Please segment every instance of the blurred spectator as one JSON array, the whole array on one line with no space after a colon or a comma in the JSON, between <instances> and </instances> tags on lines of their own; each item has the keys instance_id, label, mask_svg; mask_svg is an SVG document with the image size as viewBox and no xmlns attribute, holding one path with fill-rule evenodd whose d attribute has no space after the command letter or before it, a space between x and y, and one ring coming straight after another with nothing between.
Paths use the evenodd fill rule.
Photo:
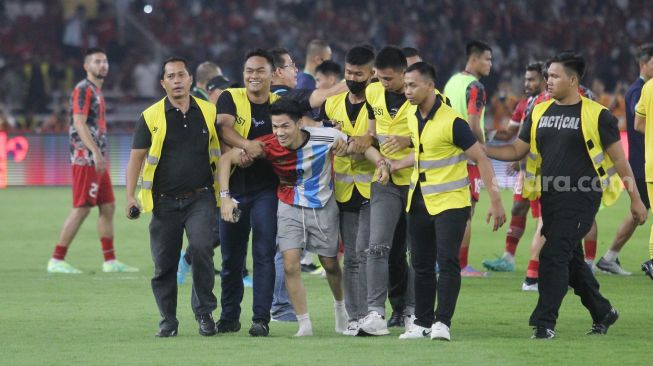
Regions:
<instances>
[{"instance_id":1,"label":"blurred spectator","mask_svg":"<svg viewBox=\"0 0 653 366\"><path fill-rule=\"evenodd\" d=\"M86 8L82 5L78 5L74 14L71 18L66 21L63 31L62 43L67 49L67 54L81 55L84 44L84 38L86 27Z\"/></svg>"},{"instance_id":2,"label":"blurred spectator","mask_svg":"<svg viewBox=\"0 0 653 366\"><path fill-rule=\"evenodd\" d=\"M150 57L142 54L133 70L132 75L134 89L136 92L136 96L144 98L154 98L163 94L160 85L159 69L160 67L158 63Z\"/></svg>"},{"instance_id":3,"label":"blurred spectator","mask_svg":"<svg viewBox=\"0 0 653 366\"><path fill-rule=\"evenodd\" d=\"M499 84L497 92L491 97L488 109L491 110L493 121L493 129L497 130L506 127L511 117L516 104L518 103L520 97L514 94L512 90L510 80L502 80Z\"/></svg>"}]
</instances>

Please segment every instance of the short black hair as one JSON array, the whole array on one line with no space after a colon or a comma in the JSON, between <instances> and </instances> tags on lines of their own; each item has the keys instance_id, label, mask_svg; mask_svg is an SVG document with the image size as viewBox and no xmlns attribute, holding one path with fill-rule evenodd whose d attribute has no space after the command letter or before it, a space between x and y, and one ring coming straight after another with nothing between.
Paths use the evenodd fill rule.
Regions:
<instances>
[{"instance_id":1,"label":"short black hair","mask_svg":"<svg viewBox=\"0 0 653 366\"><path fill-rule=\"evenodd\" d=\"M403 71L407 68L407 63L406 58L401 49L395 46L386 46L377 54L374 66L378 69L385 69L390 68L397 71Z\"/></svg>"},{"instance_id":2,"label":"short black hair","mask_svg":"<svg viewBox=\"0 0 653 366\"><path fill-rule=\"evenodd\" d=\"M478 40L472 40L467 43L465 49L467 61L474 55L478 55L482 54L487 51L493 52L489 44L485 42Z\"/></svg>"},{"instance_id":3,"label":"short black hair","mask_svg":"<svg viewBox=\"0 0 653 366\"><path fill-rule=\"evenodd\" d=\"M541 76L543 75L544 63L540 61L535 61L530 63L526 66L525 71L533 71L539 73L537 74Z\"/></svg>"},{"instance_id":4,"label":"short black hair","mask_svg":"<svg viewBox=\"0 0 653 366\"><path fill-rule=\"evenodd\" d=\"M283 68L285 65L285 61L283 57L285 55L290 55L289 51L287 49L279 47L275 47L268 50L268 52L271 56L273 61L272 65L274 70L278 69L276 68Z\"/></svg>"},{"instance_id":5,"label":"short black hair","mask_svg":"<svg viewBox=\"0 0 653 366\"><path fill-rule=\"evenodd\" d=\"M415 56L419 57L420 55L419 51L417 48L411 47L403 47L402 50L406 58L411 57L415 57Z\"/></svg>"},{"instance_id":6,"label":"short black hair","mask_svg":"<svg viewBox=\"0 0 653 366\"><path fill-rule=\"evenodd\" d=\"M333 61L329 60L324 60L321 64L317 66L315 70L316 74L319 72L323 74L328 76L332 75L337 77L338 79L342 79L343 72L341 65Z\"/></svg>"},{"instance_id":7,"label":"short black hair","mask_svg":"<svg viewBox=\"0 0 653 366\"><path fill-rule=\"evenodd\" d=\"M564 51L559 53L549 60L548 64L557 63L561 63L565 69L567 73L571 72L576 74L580 80L583 76L585 71L586 65L584 58L579 54L572 51Z\"/></svg>"},{"instance_id":8,"label":"short black hair","mask_svg":"<svg viewBox=\"0 0 653 366\"><path fill-rule=\"evenodd\" d=\"M637 49L637 52L636 57L639 63L640 62L645 63L649 61L653 56L653 43L648 43L640 45Z\"/></svg>"},{"instance_id":9,"label":"short black hair","mask_svg":"<svg viewBox=\"0 0 653 366\"><path fill-rule=\"evenodd\" d=\"M275 102L270 104L269 109L269 114L272 116L276 116L286 114L295 122L299 121L302 117L302 111L300 105L296 101L289 97L282 97Z\"/></svg>"},{"instance_id":10,"label":"short black hair","mask_svg":"<svg viewBox=\"0 0 653 366\"><path fill-rule=\"evenodd\" d=\"M269 64L272 69L274 69L274 62L273 58L268 51L265 50L261 48L255 48L250 50L245 54L244 63L248 60L253 57L261 57L265 59Z\"/></svg>"},{"instance_id":11,"label":"short black hair","mask_svg":"<svg viewBox=\"0 0 653 366\"><path fill-rule=\"evenodd\" d=\"M435 83L436 77L436 71L434 67L430 64L426 62L421 61L413 64L406 69L405 73L416 71L426 78Z\"/></svg>"},{"instance_id":12,"label":"short black hair","mask_svg":"<svg viewBox=\"0 0 653 366\"><path fill-rule=\"evenodd\" d=\"M173 56L164 60L161 67L160 74L160 80L163 80L165 75L165 67L168 63L177 62L182 62L189 75L191 75L190 69L189 69L187 60L181 57L177 56Z\"/></svg>"},{"instance_id":13,"label":"short black hair","mask_svg":"<svg viewBox=\"0 0 653 366\"><path fill-rule=\"evenodd\" d=\"M373 51L366 46L355 46L348 51L345 57L345 62L351 65L362 66L370 64L374 62L375 56Z\"/></svg>"},{"instance_id":14,"label":"short black hair","mask_svg":"<svg viewBox=\"0 0 653 366\"><path fill-rule=\"evenodd\" d=\"M101 53L106 55L106 51L102 48L96 47L90 47L92 48L88 48L85 53L85 57L90 56L97 53Z\"/></svg>"}]
</instances>

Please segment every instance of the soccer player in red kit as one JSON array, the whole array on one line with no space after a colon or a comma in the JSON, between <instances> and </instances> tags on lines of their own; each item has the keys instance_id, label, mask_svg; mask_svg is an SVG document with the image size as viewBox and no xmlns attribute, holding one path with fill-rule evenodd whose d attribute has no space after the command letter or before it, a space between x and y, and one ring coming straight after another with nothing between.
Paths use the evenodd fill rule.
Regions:
<instances>
[{"instance_id":1,"label":"soccer player in red kit","mask_svg":"<svg viewBox=\"0 0 653 366\"><path fill-rule=\"evenodd\" d=\"M74 89L71 100L70 154L73 176L73 209L65 221L53 254L47 266L48 273L63 273L76 274L82 272L65 262L66 253L78 230L94 206L98 206L99 214L97 227L104 257L103 272L135 272L139 270L116 260L113 245L113 219L115 208L115 200L105 158L107 145L106 136L105 104L101 89L108 72L108 61L105 51L93 47L87 51L84 60L84 68L87 74L86 78L78 83Z\"/></svg>"}]
</instances>

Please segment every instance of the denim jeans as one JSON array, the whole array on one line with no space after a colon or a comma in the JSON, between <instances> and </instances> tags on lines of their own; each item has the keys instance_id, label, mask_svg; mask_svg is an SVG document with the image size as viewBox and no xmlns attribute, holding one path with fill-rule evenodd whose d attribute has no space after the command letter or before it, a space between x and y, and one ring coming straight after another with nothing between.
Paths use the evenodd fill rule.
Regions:
<instances>
[{"instance_id":1,"label":"denim jeans","mask_svg":"<svg viewBox=\"0 0 653 366\"><path fill-rule=\"evenodd\" d=\"M242 278L250 231L252 232L253 280L253 313L252 320L269 322L275 275L274 260L276 249L277 219L277 209L278 201L274 187L247 194L233 194L234 198L239 201L238 206L242 212L238 223L230 223L220 220L220 232L222 260L221 285L222 289L221 298L222 312L220 318L227 320L239 320L244 289Z\"/></svg>"}]
</instances>

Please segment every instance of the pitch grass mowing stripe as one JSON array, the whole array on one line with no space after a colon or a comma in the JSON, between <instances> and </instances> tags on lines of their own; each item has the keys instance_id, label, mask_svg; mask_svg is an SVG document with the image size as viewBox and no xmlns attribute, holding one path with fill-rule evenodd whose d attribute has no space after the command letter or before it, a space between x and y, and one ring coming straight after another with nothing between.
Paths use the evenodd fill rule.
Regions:
<instances>
[{"instance_id":1,"label":"pitch grass mowing stripe","mask_svg":"<svg viewBox=\"0 0 653 366\"><path fill-rule=\"evenodd\" d=\"M234 365L249 364L272 365L311 365L336 363L378 365L452 364L457 365L535 365L556 364L637 365L647 363L650 358L649 330L653 321L653 315L649 303L653 283L638 270L645 258L650 224L640 228L623 251L621 262L625 268L634 272L632 277L597 275L604 293L620 311L621 317L607 336L588 337L584 335L592 320L571 291L563 303L557 329L557 339L551 342L531 341L527 321L538 294L520 292L520 286L528 260L528 250L535 223L530 217L517 253L517 270L513 273L494 273L488 278L465 278L451 331L453 342L447 343L425 340L399 341L400 329L392 329L392 336L369 338L344 337L335 333L332 300L325 280L312 275L304 275L315 336L307 339L292 339L297 323L272 323L270 338L254 339L247 335L251 314L251 289L246 289L241 320L243 328L240 333L206 338L197 335L197 326L190 308L190 285L180 286L178 312L181 334L175 339L154 339L158 317L149 282L153 270L147 232L148 216L134 222L124 218L124 190L117 189L116 230L116 251L118 258L141 269L137 274L106 274L101 271L102 259L100 245L95 229L96 212L91 214L75 239L67 257L70 263L84 271L81 275L47 275L45 269L62 224L70 208L70 188L11 188L0 192L0 365L116 365L153 365L174 364L197 365ZM483 194L474 221L470 263L479 268L481 260L502 253L506 227L493 234L483 221L487 208L487 195ZM617 227L629 210L625 194L616 206L599 212L599 256L606 251ZM502 196L507 212L511 203L511 192L505 191ZM219 277L216 282L216 293L219 297ZM216 252L216 264L221 260Z\"/></svg>"}]
</instances>

